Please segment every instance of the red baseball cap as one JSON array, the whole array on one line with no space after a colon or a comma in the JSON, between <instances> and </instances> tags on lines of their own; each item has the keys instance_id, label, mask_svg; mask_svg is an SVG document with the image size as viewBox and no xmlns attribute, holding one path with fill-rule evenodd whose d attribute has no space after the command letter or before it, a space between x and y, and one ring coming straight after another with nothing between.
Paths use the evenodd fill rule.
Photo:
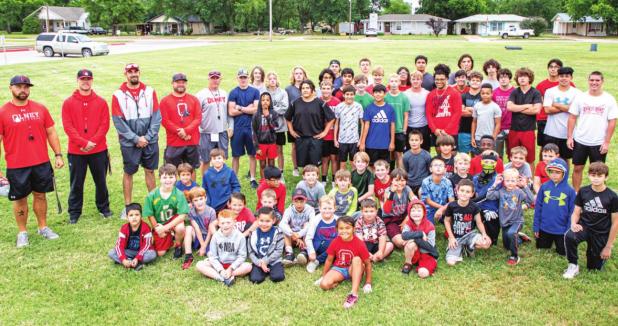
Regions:
<instances>
[{"instance_id":1,"label":"red baseball cap","mask_svg":"<svg viewBox=\"0 0 618 326\"><path fill-rule=\"evenodd\" d=\"M132 63L125 65L125 72L132 71L130 70L140 71L139 66L136 64Z\"/></svg>"},{"instance_id":2,"label":"red baseball cap","mask_svg":"<svg viewBox=\"0 0 618 326\"><path fill-rule=\"evenodd\" d=\"M78 71L77 75L77 79L93 79L93 75L92 71L86 69L82 69Z\"/></svg>"}]
</instances>

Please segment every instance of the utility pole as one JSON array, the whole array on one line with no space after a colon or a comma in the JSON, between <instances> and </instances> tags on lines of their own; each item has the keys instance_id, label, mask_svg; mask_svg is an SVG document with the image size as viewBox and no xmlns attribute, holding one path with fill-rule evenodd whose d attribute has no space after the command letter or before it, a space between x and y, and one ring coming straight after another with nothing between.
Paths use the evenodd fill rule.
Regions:
<instances>
[{"instance_id":1,"label":"utility pole","mask_svg":"<svg viewBox=\"0 0 618 326\"><path fill-rule=\"evenodd\" d=\"M272 0L269 0L269 41L272 42Z\"/></svg>"},{"instance_id":2,"label":"utility pole","mask_svg":"<svg viewBox=\"0 0 618 326\"><path fill-rule=\"evenodd\" d=\"M46 32L49 32L49 7L46 3L45 9L46 7Z\"/></svg>"},{"instance_id":3,"label":"utility pole","mask_svg":"<svg viewBox=\"0 0 618 326\"><path fill-rule=\"evenodd\" d=\"M351 37L353 32L353 27L351 17L352 4L352 0L349 0L349 38L351 41Z\"/></svg>"}]
</instances>

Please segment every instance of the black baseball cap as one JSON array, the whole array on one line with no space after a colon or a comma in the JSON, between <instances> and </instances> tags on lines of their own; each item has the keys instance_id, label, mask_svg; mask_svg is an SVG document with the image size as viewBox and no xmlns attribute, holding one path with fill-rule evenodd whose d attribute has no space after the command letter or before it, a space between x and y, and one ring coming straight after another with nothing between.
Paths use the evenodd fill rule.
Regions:
<instances>
[{"instance_id":1,"label":"black baseball cap","mask_svg":"<svg viewBox=\"0 0 618 326\"><path fill-rule=\"evenodd\" d=\"M340 66L341 65L339 60L335 59L333 59L329 62L329 66L333 64L336 64Z\"/></svg>"},{"instance_id":2,"label":"black baseball cap","mask_svg":"<svg viewBox=\"0 0 618 326\"><path fill-rule=\"evenodd\" d=\"M13 77L12 77L10 81L10 86L16 85L23 84L30 86L34 86L28 77L24 75L17 75Z\"/></svg>"},{"instance_id":3,"label":"black baseball cap","mask_svg":"<svg viewBox=\"0 0 618 326\"><path fill-rule=\"evenodd\" d=\"M298 188L296 188L292 196L292 198L293 200L300 199L306 200L307 199L307 195L304 189Z\"/></svg>"},{"instance_id":4,"label":"black baseball cap","mask_svg":"<svg viewBox=\"0 0 618 326\"><path fill-rule=\"evenodd\" d=\"M77 75L77 79L83 79L81 78L88 79L92 79L93 77L93 72L87 69L82 69L78 71Z\"/></svg>"},{"instance_id":5,"label":"black baseball cap","mask_svg":"<svg viewBox=\"0 0 618 326\"><path fill-rule=\"evenodd\" d=\"M273 179L280 179L281 177L281 170L277 168L272 166L269 166L264 169L264 176L266 180Z\"/></svg>"},{"instance_id":6,"label":"black baseball cap","mask_svg":"<svg viewBox=\"0 0 618 326\"><path fill-rule=\"evenodd\" d=\"M188 81L187 76L183 73L177 73L173 75L172 82L175 82L181 80Z\"/></svg>"}]
</instances>

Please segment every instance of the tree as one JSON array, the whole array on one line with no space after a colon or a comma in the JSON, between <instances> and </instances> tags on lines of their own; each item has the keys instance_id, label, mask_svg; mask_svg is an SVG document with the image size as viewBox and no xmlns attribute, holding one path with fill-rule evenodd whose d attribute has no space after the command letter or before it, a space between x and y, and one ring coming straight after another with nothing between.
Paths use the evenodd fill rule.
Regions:
<instances>
[{"instance_id":1,"label":"tree","mask_svg":"<svg viewBox=\"0 0 618 326\"><path fill-rule=\"evenodd\" d=\"M443 20L444 19L431 17L425 24L430 27L436 37L438 37L441 31L447 28L447 23Z\"/></svg>"},{"instance_id":2,"label":"tree","mask_svg":"<svg viewBox=\"0 0 618 326\"><path fill-rule=\"evenodd\" d=\"M9 34L14 30L21 30L23 19L43 4L43 0L0 0L0 29L5 29Z\"/></svg>"},{"instance_id":3,"label":"tree","mask_svg":"<svg viewBox=\"0 0 618 326\"><path fill-rule=\"evenodd\" d=\"M526 17L533 17L538 16L543 17L546 21L550 21L557 13L565 11L565 0L555 0L551 1L543 0L494 0L490 2L490 12L498 14L514 14Z\"/></svg>"},{"instance_id":4,"label":"tree","mask_svg":"<svg viewBox=\"0 0 618 326\"><path fill-rule=\"evenodd\" d=\"M454 20L480 13L488 13L488 0L421 0L421 6L418 13L423 13Z\"/></svg>"},{"instance_id":5,"label":"tree","mask_svg":"<svg viewBox=\"0 0 618 326\"><path fill-rule=\"evenodd\" d=\"M566 5L567 11L572 18L576 20L586 16L590 16L603 18L604 22L608 25L608 29L615 30L618 23L618 0L566 0Z\"/></svg>"},{"instance_id":6,"label":"tree","mask_svg":"<svg viewBox=\"0 0 618 326\"><path fill-rule=\"evenodd\" d=\"M119 25L131 23L141 23L144 18L146 10L146 2L143 0L125 0L121 1L113 0L78 0L70 2L73 5L79 5L85 8L88 13L89 11L89 19L91 23L97 24L103 26L110 27L114 33L118 29Z\"/></svg>"},{"instance_id":7,"label":"tree","mask_svg":"<svg viewBox=\"0 0 618 326\"><path fill-rule=\"evenodd\" d=\"M37 34L41 32L41 22L36 15L33 15L23 20L22 29L22 33L25 34Z\"/></svg>"},{"instance_id":8,"label":"tree","mask_svg":"<svg viewBox=\"0 0 618 326\"><path fill-rule=\"evenodd\" d=\"M530 29L534 30L534 34L535 36L539 36L543 33L544 33L548 26L547 22L544 18L540 17L532 17L524 20L520 25L522 29Z\"/></svg>"},{"instance_id":9,"label":"tree","mask_svg":"<svg viewBox=\"0 0 618 326\"><path fill-rule=\"evenodd\" d=\"M411 6L407 3L406 3L402 0L391 0L386 6L383 11L383 14L410 14L411 12Z\"/></svg>"}]
</instances>

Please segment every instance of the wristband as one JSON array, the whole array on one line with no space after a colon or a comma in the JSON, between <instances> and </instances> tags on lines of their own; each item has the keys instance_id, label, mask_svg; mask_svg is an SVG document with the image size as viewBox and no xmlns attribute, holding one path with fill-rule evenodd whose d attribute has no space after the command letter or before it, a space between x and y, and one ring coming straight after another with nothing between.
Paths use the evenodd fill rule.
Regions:
<instances>
[{"instance_id":1,"label":"wristband","mask_svg":"<svg viewBox=\"0 0 618 326\"><path fill-rule=\"evenodd\" d=\"M63 157L62 153L58 153L54 155L56 156L54 157L58 157L62 158Z\"/></svg>"}]
</instances>

